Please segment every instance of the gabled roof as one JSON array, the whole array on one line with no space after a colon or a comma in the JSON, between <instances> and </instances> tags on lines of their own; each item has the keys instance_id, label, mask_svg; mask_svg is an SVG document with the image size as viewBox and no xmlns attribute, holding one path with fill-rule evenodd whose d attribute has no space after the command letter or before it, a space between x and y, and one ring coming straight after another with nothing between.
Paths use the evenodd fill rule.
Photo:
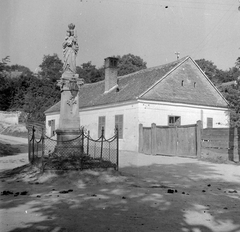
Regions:
<instances>
[{"instance_id":1,"label":"gabled roof","mask_svg":"<svg viewBox=\"0 0 240 232\"><path fill-rule=\"evenodd\" d=\"M124 76L118 77L118 87L119 91L114 90L104 93L105 89L104 80L102 81L90 84L86 84L82 86L79 92L79 108L99 106L135 100L140 99L165 101L186 103L193 104L198 104L210 106L226 107L227 103L226 101L220 93L209 80L193 60L189 57L186 57L164 65L146 69L130 74ZM178 78L172 75L174 72L178 73L176 70L186 62L190 60L198 71L198 81L201 75L205 82L208 82L207 86L208 86L207 90L210 92L206 99L200 90L201 96L195 96L195 98L193 93L185 94L190 91L187 89L172 87L172 82L176 82ZM190 74L189 78L193 78L197 71L190 71L194 68L190 65L185 65L184 68L186 74ZM45 113L60 112L60 102L59 102L47 110ZM153 88L157 86L162 86L160 92ZM171 93L166 92L167 88ZM167 77L171 75L171 78ZM179 99L179 94L181 95ZM154 97L153 91L155 95Z\"/></svg>"},{"instance_id":2,"label":"gabled roof","mask_svg":"<svg viewBox=\"0 0 240 232\"><path fill-rule=\"evenodd\" d=\"M228 105L227 101L219 91L208 78L205 74L200 68L195 61L188 57L178 66L174 68L166 75L158 81L148 90L141 95L141 99L160 101L164 101L178 103L182 103L198 105L206 106L221 107L227 107Z\"/></svg>"}]
</instances>

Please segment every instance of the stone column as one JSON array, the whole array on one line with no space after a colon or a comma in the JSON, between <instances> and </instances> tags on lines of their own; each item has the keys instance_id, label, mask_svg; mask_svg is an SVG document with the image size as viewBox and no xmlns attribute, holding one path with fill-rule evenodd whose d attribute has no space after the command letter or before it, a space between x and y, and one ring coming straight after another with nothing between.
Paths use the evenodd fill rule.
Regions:
<instances>
[{"instance_id":1,"label":"stone column","mask_svg":"<svg viewBox=\"0 0 240 232\"><path fill-rule=\"evenodd\" d=\"M58 82L58 86L60 86L61 92L61 99L60 114L59 127L56 131L58 144L57 147L60 148L66 147L63 142L63 141L67 141L73 139L74 139L80 135L80 128L79 105L79 90L81 85L83 85L83 79L79 79L78 74L63 73L62 77ZM73 141L73 147L78 147L79 149L80 144L76 144L76 141ZM69 146L69 143L66 145Z\"/></svg>"}]
</instances>

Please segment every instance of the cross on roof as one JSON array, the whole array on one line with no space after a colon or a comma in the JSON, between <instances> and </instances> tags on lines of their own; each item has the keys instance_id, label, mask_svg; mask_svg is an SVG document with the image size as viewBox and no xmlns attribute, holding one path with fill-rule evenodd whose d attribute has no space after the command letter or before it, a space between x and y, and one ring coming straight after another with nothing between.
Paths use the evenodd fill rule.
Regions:
<instances>
[{"instance_id":1,"label":"cross on roof","mask_svg":"<svg viewBox=\"0 0 240 232\"><path fill-rule=\"evenodd\" d=\"M175 52L175 53L177 56L177 60L178 60L180 56L180 52Z\"/></svg>"}]
</instances>

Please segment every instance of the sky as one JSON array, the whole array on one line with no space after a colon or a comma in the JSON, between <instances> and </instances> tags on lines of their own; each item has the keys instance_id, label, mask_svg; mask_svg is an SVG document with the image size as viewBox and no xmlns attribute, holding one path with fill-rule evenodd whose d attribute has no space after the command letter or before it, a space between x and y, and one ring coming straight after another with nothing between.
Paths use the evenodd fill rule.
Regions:
<instances>
[{"instance_id":1,"label":"sky","mask_svg":"<svg viewBox=\"0 0 240 232\"><path fill-rule=\"evenodd\" d=\"M130 53L139 56L147 63L147 68L171 62L177 59L175 52L180 52L180 57L189 56L195 59L204 59L212 61L218 68L226 70L234 66L236 60L240 55L240 12L238 8L240 4L239 0L119 0L4 0L0 0L0 59L9 55L11 61L9 65L17 64L26 66L34 72L42 62L44 55L52 55L56 53L62 60L62 43L65 37L68 24L72 23L76 25L78 37L79 50L77 58L77 66L90 61L97 67L103 66L104 58L111 56L122 55Z\"/></svg>"}]
</instances>

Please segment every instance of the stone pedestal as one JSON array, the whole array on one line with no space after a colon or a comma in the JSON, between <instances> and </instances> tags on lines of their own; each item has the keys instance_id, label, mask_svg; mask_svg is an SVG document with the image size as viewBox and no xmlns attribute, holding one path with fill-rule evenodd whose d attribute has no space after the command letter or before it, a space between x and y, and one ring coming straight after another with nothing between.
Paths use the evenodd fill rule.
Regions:
<instances>
[{"instance_id":1,"label":"stone pedestal","mask_svg":"<svg viewBox=\"0 0 240 232\"><path fill-rule=\"evenodd\" d=\"M79 156L83 155L83 152L82 139L80 136L81 132L80 130L66 129L62 130L58 129L57 131L56 129L57 137L57 141L56 152L57 152L61 155L66 156L70 155Z\"/></svg>"},{"instance_id":2,"label":"stone pedestal","mask_svg":"<svg viewBox=\"0 0 240 232\"><path fill-rule=\"evenodd\" d=\"M78 93L81 85L83 85L83 80L78 77L78 74L64 73L61 78L58 82L58 86L60 86L61 90L61 103L60 110L59 129L56 130L57 138L57 145L56 150L67 153L70 152L75 152L73 151L79 152L81 145L81 138L75 139L80 136L81 131L80 130L79 104L79 95Z\"/></svg>"},{"instance_id":3,"label":"stone pedestal","mask_svg":"<svg viewBox=\"0 0 240 232\"><path fill-rule=\"evenodd\" d=\"M66 129L79 130L80 126L79 109L79 97L78 92L81 85L83 85L83 80L79 78L78 79L78 74L65 74L67 73L63 74L61 79L58 82L59 87L60 85L61 91L61 101L60 112L59 129L62 130Z\"/></svg>"}]
</instances>

